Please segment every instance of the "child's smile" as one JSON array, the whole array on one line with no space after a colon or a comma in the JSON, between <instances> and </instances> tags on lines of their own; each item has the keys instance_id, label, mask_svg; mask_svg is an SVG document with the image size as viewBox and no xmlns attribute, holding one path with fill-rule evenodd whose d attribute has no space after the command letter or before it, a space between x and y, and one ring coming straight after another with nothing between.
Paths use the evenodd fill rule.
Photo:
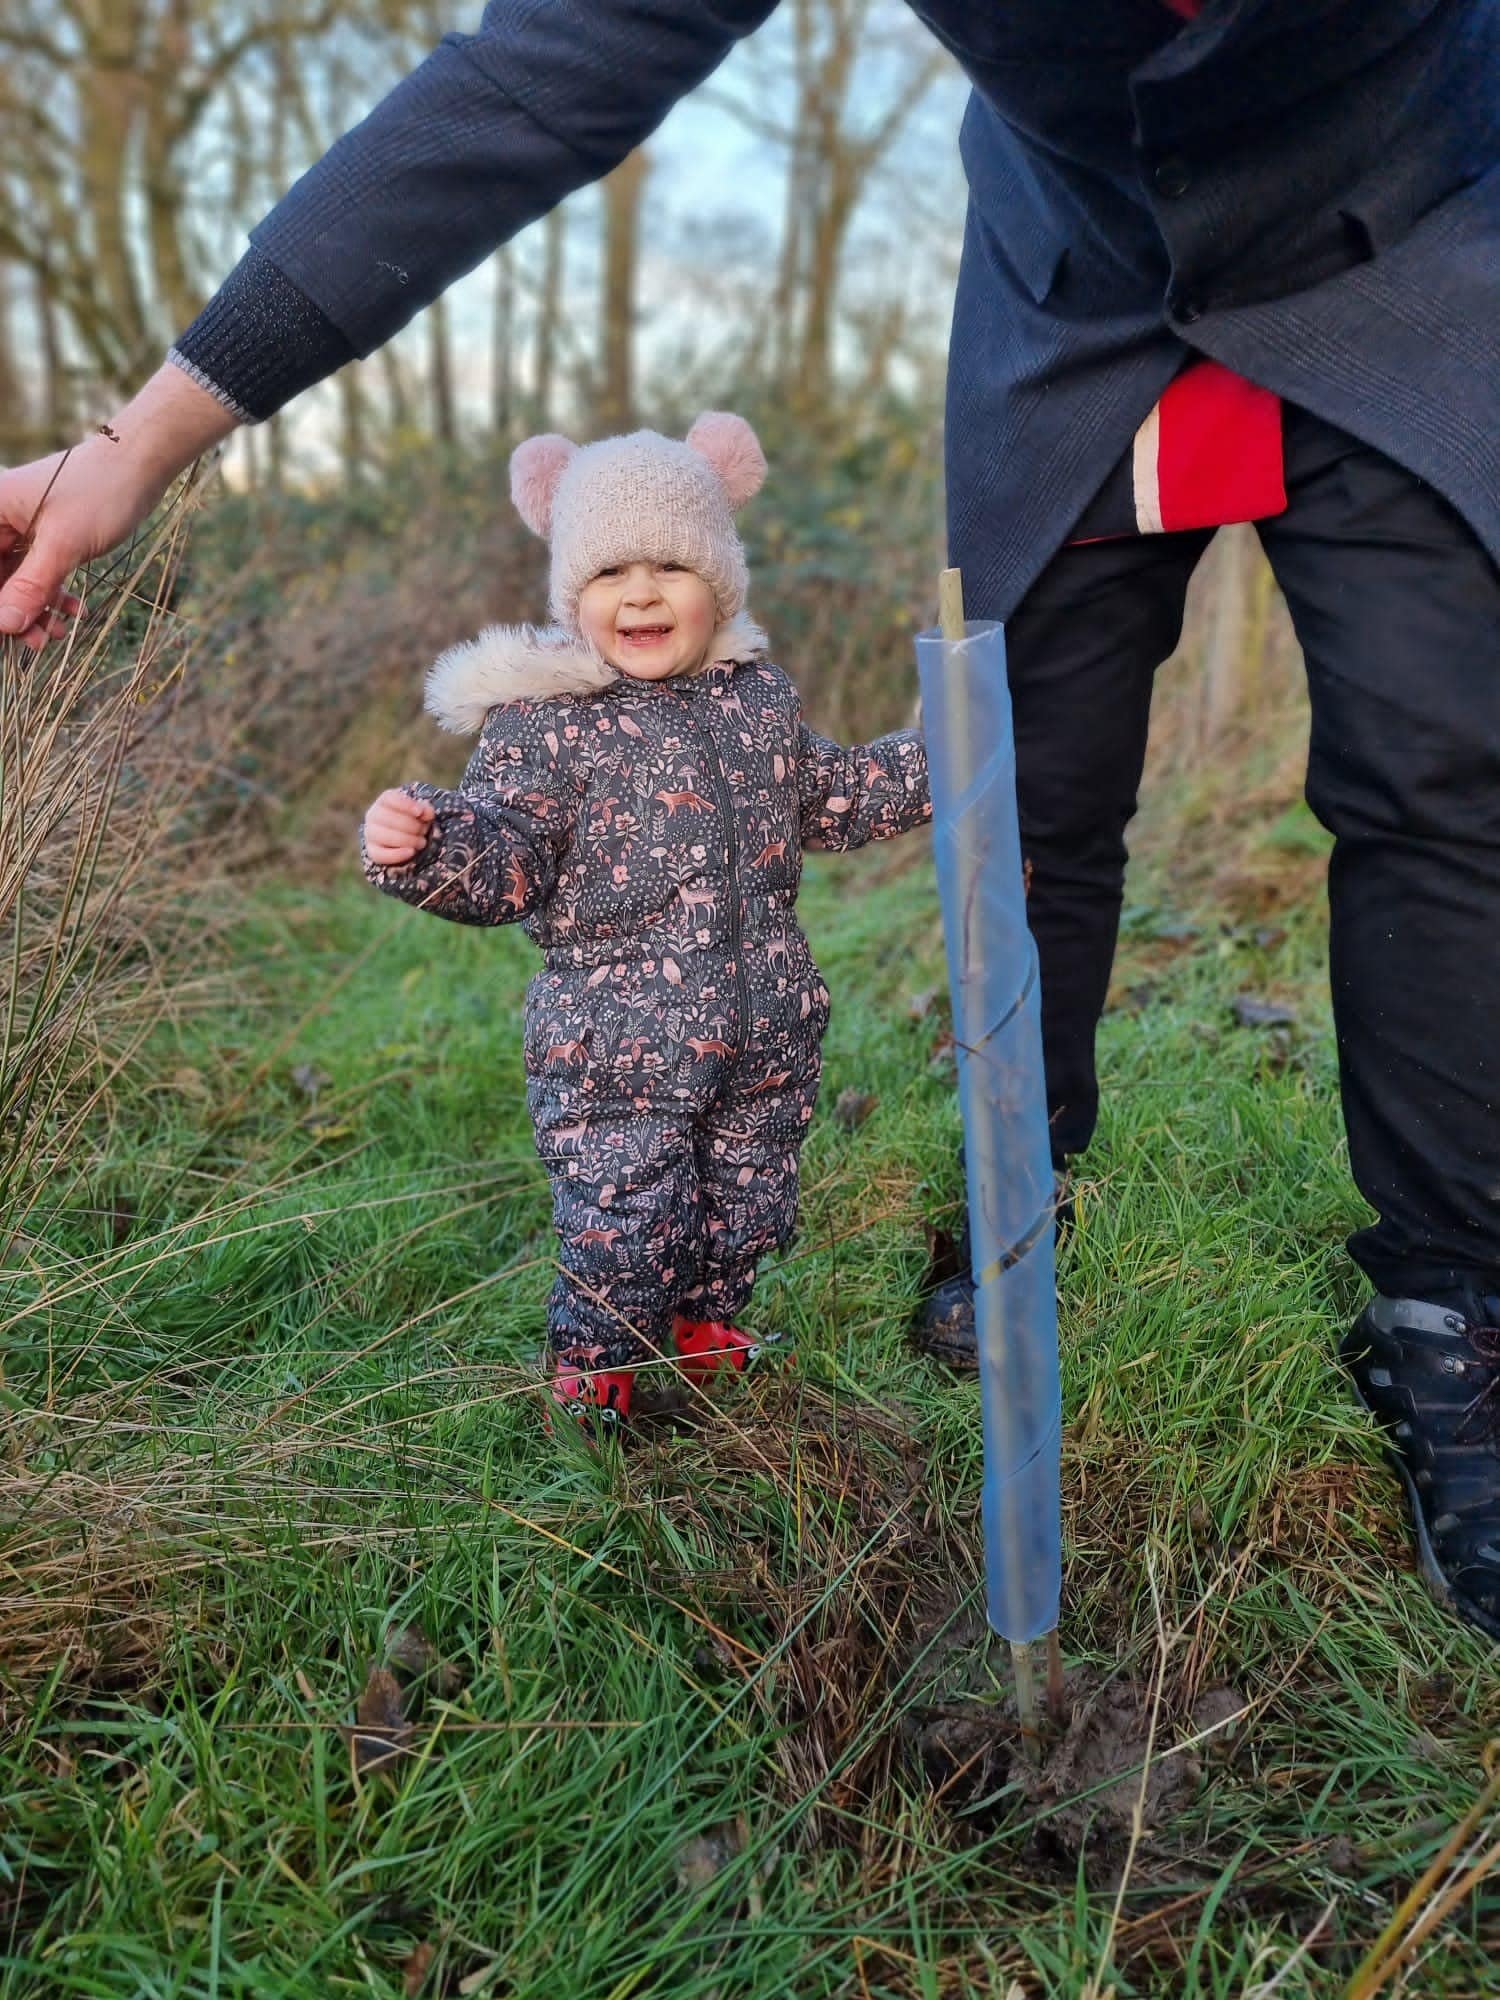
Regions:
<instances>
[{"instance_id":1,"label":"child's smile","mask_svg":"<svg viewBox=\"0 0 1500 2000\"><path fill-rule=\"evenodd\" d=\"M677 563L638 561L605 569L588 583L580 595L578 616L583 632L599 653L621 672L635 679L659 681L695 671L701 666L717 622L714 596L706 582L693 571Z\"/></svg>"}]
</instances>

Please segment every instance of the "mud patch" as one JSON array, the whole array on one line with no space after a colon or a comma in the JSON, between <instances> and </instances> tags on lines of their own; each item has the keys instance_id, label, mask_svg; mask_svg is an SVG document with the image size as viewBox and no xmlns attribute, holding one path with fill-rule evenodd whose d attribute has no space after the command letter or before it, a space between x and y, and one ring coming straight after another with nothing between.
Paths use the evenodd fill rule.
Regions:
<instances>
[{"instance_id":1,"label":"mud patch","mask_svg":"<svg viewBox=\"0 0 1500 2000\"><path fill-rule=\"evenodd\" d=\"M1151 1726L1150 1693L1136 1683L1116 1678L1089 1691L1077 1675L1068 1689L1073 1714L1063 1737L1037 1770L1025 1765L1019 1775L1031 1804L1052 1809L1037 1830L1038 1841L1071 1860L1087 1849L1097 1855L1128 1846L1138 1805L1144 1832L1154 1832L1186 1810L1199 1792L1204 1768L1196 1751L1171 1747L1179 1733L1160 1720L1148 1767Z\"/></svg>"},{"instance_id":2,"label":"mud patch","mask_svg":"<svg viewBox=\"0 0 1500 2000\"><path fill-rule=\"evenodd\" d=\"M958 1827L980 1836L1009 1820L1035 1820L1029 1842L1038 1854L1071 1867L1086 1855L1091 1876L1111 1869L1130 1843L1138 1806L1143 1835L1157 1833L1190 1809L1201 1790L1206 1763L1224 1753L1245 1698L1228 1684L1206 1689L1184 1710L1164 1704L1151 1741L1152 1701L1150 1687L1119 1674L1081 1667L1069 1673L1065 1689L1068 1722L1037 1765L1024 1755L1005 1649L972 1614L964 1614L923 1644L913 1668L920 1692L902 1720L908 1759ZM1209 1728L1216 1732L1205 1744L1193 1740Z\"/></svg>"},{"instance_id":3,"label":"mud patch","mask_svg":"<svg viewBox=\"0 0 1500 2000\"><path fill-rule=\"evenodd\" d=\"M1193 1805L1203 1782L1206 1749L1192 1740L1244 1706L1238 1692L1228 1687L1207 1690L1189 1715L1173 1721L1161 1715L1152 1747L1150 1690L1133 1681L1077 1669L1066 1681L1070 1721L1037 1766L1023 1754L1019 1725L1010 1695L992 1702L961 1701L909 1712L904 1727L909 1751L936 1799L978 1835L992 1830L1006 1818L1038 1817L1031 1839L1041 1853L1070 1863L1086 1852L1091 1859L1114 1860L1128 1846L1139 1804L1143 1834L1158 1832Z\"/></svg>"}]
</instances>

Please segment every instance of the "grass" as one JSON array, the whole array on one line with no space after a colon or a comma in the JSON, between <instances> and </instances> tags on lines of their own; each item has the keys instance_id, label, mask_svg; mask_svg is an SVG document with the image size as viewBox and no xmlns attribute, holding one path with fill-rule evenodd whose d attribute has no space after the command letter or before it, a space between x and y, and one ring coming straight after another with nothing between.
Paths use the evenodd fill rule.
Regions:
<instances>
[{"instance_id":1,"label":"grass","mask_svg":"<svg viewBox=\"0 0 1500 2000\"><path fill-rule=\"evenodd\" d=\"M649 1995L1055 1995L1314 1996L1349 1974L1477 1793L1497 1703L1488 1649L1441 1617L1412 1576L1395 1498L1329 1357L1359 1292L1340 1243L1361 1218L1343 1158L1315 910L1237 925L1146 903L1132 909L1103 1049L1107 1108L1061 1273L1067 1441L1065 1650L1078 1676L1118 1674L1153 1690L1159 1754L1192 1732L1204 1691L1228 1685L1241 1722L1201 1746L1202 1782L1132 1848L1071 1833L1073 1806L1000 1764L994 1784L934 1783L915 1747L933 1715L1003 1709L1005 1663L977 1628L979 1445L975 1389L918 1361L904 1335L926 1263L924 1224L954 1219L958 1128L937 1008L917 1019L911 996L942 985L939 925L924 866L868 855L813 869L804 912L836 1000L823 1103L805 1154L803 1237L759 1287L753 1313L795 1337L796 1369L602 1456L540 1429L533 1369L551 1271L547 1200L525 1122L518 1015L532 950L522 937L438 926L342 880L257 889L235 928L221 1004L166 1024L77 1185L0 1274L5 1754L0 1829L0 1994L311 2000L331 1994ZM408 1626L431 1642L408 1691L409 1751L385 1771L353 1770L348 1726L368 1674ZM1418 1945L1409 1992L1488 1992L1500 1901L1482 1882ZM1230 1004L1245 989L1294 1003L1291 1030L1240 1028ZM847 1086L880 1100L852 1133L829 1114Z\"/></svg>"}]
</instances>

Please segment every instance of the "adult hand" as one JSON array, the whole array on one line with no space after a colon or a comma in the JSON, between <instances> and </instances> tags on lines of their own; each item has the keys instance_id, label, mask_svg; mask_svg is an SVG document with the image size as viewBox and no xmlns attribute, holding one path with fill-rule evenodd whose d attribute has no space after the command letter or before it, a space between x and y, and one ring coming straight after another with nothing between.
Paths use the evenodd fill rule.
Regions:
<instances>
[{"instance_id":1,"label":"adult hand","mask_svg":"<svg viewBox=\"0 0 1500 2000\"><path fill-rule=\"evenodd\" d=\"M365 848L370 860L380 866L400 866L413 859L427 843L435 812L431 802L415 799L398 787L384 791L371 806L364 821Z\"/></svg>"},{"instance_id":2,"label":"adult hand","mask_svg":"<svg viewBox=\"0 0 1500 2000\"><path fill-rule=\"evenodd\" d=\"M130 403L74 449L0 472L0 635L18 635L32 651L63 630L78 601L63 588L71 572L81 563L107 553L134 530L157 503L176 474L237 427L233 414L174 365L166 363Z\"/></svg>"}]
</instances>

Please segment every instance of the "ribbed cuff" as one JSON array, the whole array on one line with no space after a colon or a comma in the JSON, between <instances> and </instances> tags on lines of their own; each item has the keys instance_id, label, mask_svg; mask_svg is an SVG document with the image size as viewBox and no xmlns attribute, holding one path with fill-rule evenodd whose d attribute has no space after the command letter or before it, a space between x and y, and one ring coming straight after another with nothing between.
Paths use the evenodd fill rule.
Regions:
<instances>
[{"instance_id":1,"label":"ribbed cuff","mask_svg":"<svg viewBox=\"0 0 1500 2000\"><path fill-rule=\"evenodd\" d=\"M175 344L167 351L166 361L188 376L199 387L219 401L242 425L253 423L257 420L182 352Z\"/></svg>"},{"instance_id":2,"label":"ribbed cuff","mask_svg":"<svg viewBox=\"0 0 1500 2000\"><path fill-rule=\"evenodd\" d=\"M262 422L297 395L355 358L355 348L319 307L268 258L252 246L167 356L243 422Z\"/></svg>"}]
</instances>

